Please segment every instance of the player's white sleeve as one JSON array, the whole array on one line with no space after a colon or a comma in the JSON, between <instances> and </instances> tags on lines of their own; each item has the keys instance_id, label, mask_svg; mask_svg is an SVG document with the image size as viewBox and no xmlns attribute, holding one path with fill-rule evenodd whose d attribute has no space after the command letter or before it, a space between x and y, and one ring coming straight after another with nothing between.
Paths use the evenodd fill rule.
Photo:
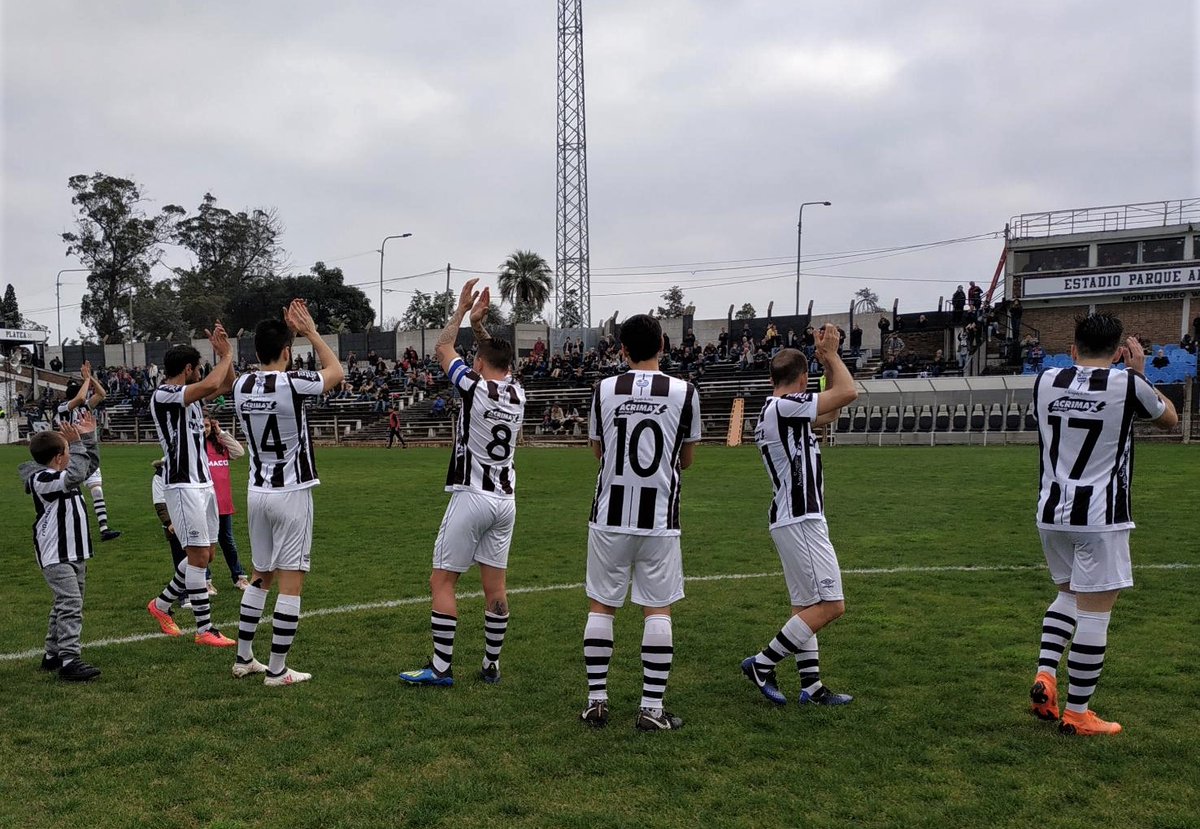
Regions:
<instances>
[{"instance_id":1,"label":"player's white sleeve","mask_svg":"<svg viewBox=\"0 0 1200 829\"><path fill-rule=\"evenodd\" d=\"M687 416L689 418L688 433L683 439L685 443L694 443L700 441L702 436L701 429L701 417L699 396L695 386L689 383L685 405L688 409Z\"/></svg>"},{"instance_id":2,"label":"player's white sleeve","mask_svg":"<svg viewBox=\"0 0 1200 829\"><path fill-rule=\"evenodd\" d=\"M601 442L601 430L602 428L600 410L600 385L598 382L595 387L589 414L589 439L597 442Z\"/></svg>"},{"instance_id":3,"label":"player's white sleeve","mask_svg":"<svg viewBox=\"0 0 1200 829\"><path fill-rule=\"evenodd\" d=\"M449 367L448 376L452 384L456 385L461 391L470 391L480 379L480 376L470 369L461 358L455 358Z\"/></svg>"},{"instance_id":4,"label":"player's white sleeve","mask_svg":"<svg viewBox=\"0 0 1200 829\"><path fill-rule=\"evenodd\" d=\"M291 371L287 373L291 385L297 394L304 396L316 396L322 394L324 390L324 380L318 372L305 370Z\"/></svg>"},{"instance_id":5,"label":"player's white sleeve","mask_svg":"<svg viewBox=\"0 0 1200 829\"><path fill-rule=\"evenodd\" d=\"M818 415L818 395L806 392L797 394L785 395L779 398L775 408L781 417L814 420Z\"/></svg>"},{"instance_id":6,"label":"player's white sleeve","mask_svg":"<svg viewBox=\"0 0 1200 829\"><path fill-rule=\"evenodd\" d=\"M152 478L152 503L156 504L165 503L165 486L160 473L156 473Z\"/></svg>"},{"instance_id":7,"label":"player's white sleeve","mask_svg":"<svg viewBox=\"0 0 1200 829\"><path fill-rule=\"evenodd\" d=\"M1145 377L1139 373L1131 371L1129 375L1134 388L1135 412L1140 417L1154 420L1162 416L1166 409L1166 403L1158 396L1153 387Z\"/></svg>"}]
</instances>

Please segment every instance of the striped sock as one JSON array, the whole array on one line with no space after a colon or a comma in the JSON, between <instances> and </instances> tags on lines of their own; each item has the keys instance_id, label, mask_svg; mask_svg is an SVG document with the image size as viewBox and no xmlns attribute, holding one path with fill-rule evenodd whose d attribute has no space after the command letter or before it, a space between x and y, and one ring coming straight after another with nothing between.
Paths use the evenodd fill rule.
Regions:
<instances>
[{"instance_id":1,"label":"striped sock","mask_svg":"<svg viewBox=\"0 0 1200 829\"><path fill-rule=\"evenodd\" d=\"M655 614L645 617L642 645L643 679L643 690L640 707L657 712L661 712L667 682L673 661L673 641L671 616Z\"/></svg>"},{"instance_id":2,"label":"striped sock","mask_svg":"<svg viewBox=\"0 0 1200 829\"><path fill-rule=\"evenodd\" d=\"M210 603L206 585L206 569L202 567L195 567L185 562L185 585L197 626L197 633L201 634L207 631L212 627L210 617Z\"/></svg>"},{"instance_id":3,"label":"striped sock","mask_svg":"<svg viewBox=\"0 0 1200 829\"><path fill-rule=\"evenodd\" d=\"M584 656L589 688L588 700L607 700L607 676L613 651L613 616L600 613L589 613L584 633Z\"/></svg>"},{"instance_id":4,"label":"striped sock","mask_svg":"<svg viewBox=\"0 0 1200 829\"><path fill-rule=\"evenodd\" d=\"M783 659L790 654L798 653L814 634L805 622L797 615L793 615L769 644L755 656L755 668L761 673L766 673L770 671Z\"/></svg>"},{"instance_id":5,"label":"striped sock","mask_svg":"<svg viewBox=\"0 0 1200 829\"><path fill-rule=\"evenodd\" d=\"M301 596L278 594L273 617L273 629L271 653L268 668L268 676L277 677L285 673L287 656L295 636L300 616ZM240 647L240 630L239 632L239 649Z\"/></svg>"},{"instance_id":6,"label":"striped sock","mask_svg":"<svg viewBox=\"0 0 1200 829\"><path fill-rule=\"evenodd\" d=\"M1036 671L1056 676L1062 654L1075 631L1077 610L1076 595L1061 590L1047 610L1043 620L1038 667Z\"/></svg>"},{"instance_id":7,"label":"striped sock","mask_svg":"<svg viewBox=\"0 0 1200 829\"><path fill-rule=\"evenodd\" d=\"M823 686L820 677L818 640L815 634L807 640L795 654L795 660L800 679L802 692L807 692L810 696L818 692Z\"/></svg>"},{"instance_id":8,"label":"striped sock","mask_svg":"<svg viewBox=\"0 0 1200 829\"><path fill-rule=\"evenodd\" d=\"M509 620L509 614L500 615L485 611L485 647L483 667L487 668L490 664L499 662L500 655L506 633Z\"/></svg>"},{"instance_id":9,"label":"striped sock","mask_svg":"<svg viewBox=\"0 0 1200 829\"><path fill-rule=\"evenodd\" d=\"M1077 626L1068 656L1069 687L1066 710L1082 714L1088 710L1089 702L1097 684L1103 667L1110 613L1078 610L1077 615Z\"/></svg>"},{"instance_id":10,"label":"striped sock","mask_svg":"<svg viewBox=\"0 0 1200 829\"><path fill-rule=\"evenodd\" d=\"M253 643L257 626L260 622L268 595L267 591L252 585L243 591L240 608L240 614L238 631L237 662L243 664L249 664L253 659Z\"/></svg>"},{"instance_id":11,"label":"striped sock","mask_svg":"<svg viewBox=\"0 0 1200 829\"><path fill-rule=\"evenodd\" d=\"M179 600L186 590L186 572L187 562L184 558L178 564L172 579L155 600L156 608L164 613L168 612L175 601Z\"/></svg>"},{"instance_id":12,"label":"striped sock","mask_svg":"<svg viewBox=\"0 0 1200 829\"><path fill-rule=\"evenodd\" d=\"M433 650L432 665L436 672L443 675L450 673L453 654L454 641L457 624L457 616L431 611L431 626L433 642Z\"/></svg>"},{"instance_id":13,"label":"striped sock","mask_svg":"<svg viewBox=\"0 0 1200 829\"><path fill-rule=\"evenodd\" d=\"M93 508L96 515L100 531L105 532L109 529L108 524L107 510L102 488L98 486L91 488Z\"/></svg>"}]
</instances>

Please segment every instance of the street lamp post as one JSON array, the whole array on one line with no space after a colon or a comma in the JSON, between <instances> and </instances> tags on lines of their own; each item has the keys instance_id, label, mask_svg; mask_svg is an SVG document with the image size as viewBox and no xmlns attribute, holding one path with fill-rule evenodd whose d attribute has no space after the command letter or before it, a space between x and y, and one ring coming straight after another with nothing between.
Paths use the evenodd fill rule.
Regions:
<instances>
[{"instance_id":1,"label":"street lamp post","mask_svg":"<svg viewBox=\"0 0 1200 829\"><path fill-rule=\"evenodd\" d=\"M801 256L802 244L802 229L803 209L807 206L814 205L831 206L831 202L827 201L813 201L802 203L799 210L797 233L797 261L796 268L795 315L799 317L800 303Z\"/></svg>"},{"instance_id":2,"label":"street lamp post","mask_svg":"<svg viewBox=\"0 0 1200 829\"><path fill-rule=\"evenodd\" d=\"M63 335L61 325L61 277L63 273L74 272L83 272L91 270L86 268L76 268L74 269L66 269L60 270L56 276L56 303L57 325L60 352L59 359L62 360Z\"/></svg>"},{"instance_id":3,"label":"street lamp post","mask_svg":"<svg viewBox=\"0 0 1200 829\"><path fill-rule=\"evenodd\" d=\"M384 292L383 288L384 266L384 254L386 246L386 242L391 239L407 238L411 237L412 233L404 233L404 234L388 236L383 239L379 250L380 256L379 291L379 327L382 329L384 322Z\"/></svg>"}]
</instances>

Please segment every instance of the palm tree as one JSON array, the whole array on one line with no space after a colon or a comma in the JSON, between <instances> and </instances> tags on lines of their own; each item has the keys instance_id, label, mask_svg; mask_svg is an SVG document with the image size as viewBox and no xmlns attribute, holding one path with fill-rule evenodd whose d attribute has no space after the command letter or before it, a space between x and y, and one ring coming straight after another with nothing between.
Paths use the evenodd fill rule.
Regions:
<instances>
[{"instance_id":1,"label":"palm tree","mask_svg":"<svg viewBox=\"0 0 1200 829\"><path fill-rule=\"evenodd\" d=\"M502 299L512 305L514 321L528 321L540 313L548 300L552 289L551 269L543 257L532 251L518 249L505 260L501 267L498 283Z\"/></svg>"}]
</instances>

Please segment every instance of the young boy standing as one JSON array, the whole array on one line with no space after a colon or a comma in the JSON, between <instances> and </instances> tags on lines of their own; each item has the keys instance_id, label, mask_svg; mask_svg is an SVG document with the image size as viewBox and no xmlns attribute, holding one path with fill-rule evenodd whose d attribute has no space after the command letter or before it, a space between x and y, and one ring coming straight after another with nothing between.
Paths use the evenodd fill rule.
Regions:
<instances>
[{"instance_id":1,"label":"young boy standing","mask_svg":"<svg viewBox=\"0 0 1200 829\"><path fill-rule=\"evenodd\" d=\"M94 435L97 424L89 411L77 416L74 423L62 421L58 432L45 431L34 434L29 441L33 460L22 464L19 469L26 491L33 499L36 517L33 530L39 565L54 597L41 669L48 671L57 670L60 680L77 682L87 681L100 676L100 670L82 661L80 644L87 559L93 556L86 504L80 487L99 467L99 457Z\"/></svg>"}]
</instances>

